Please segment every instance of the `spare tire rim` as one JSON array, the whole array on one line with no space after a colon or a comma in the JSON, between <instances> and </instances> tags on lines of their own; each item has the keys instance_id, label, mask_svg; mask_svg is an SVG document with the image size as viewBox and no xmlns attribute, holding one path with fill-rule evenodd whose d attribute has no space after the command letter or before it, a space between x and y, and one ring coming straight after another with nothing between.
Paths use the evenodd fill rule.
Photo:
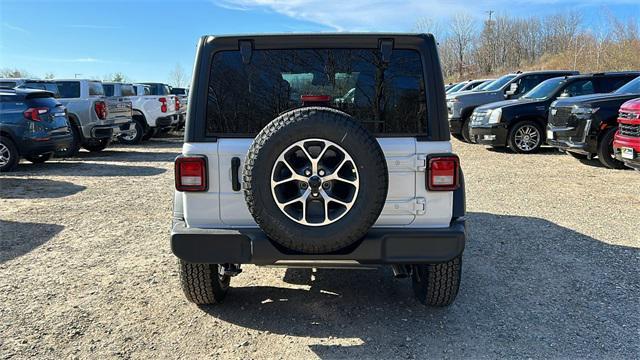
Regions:
<instances>
[{"instance_id":1,"label":"spare tire rim","mask_svg":"<svg viewBox=\"0 0 640 360\"><path fill-rule=\"evenodd\" d=\"M8 147L1 143L0 144L0 166L4 166L8 164L10 159L10 152Z\"/></svg>"},{"instance_id":2,"label":"spare tire rim","mask_svg":"<svg viewBox=\"0 0 640 360\"><path fill-rule=\"evenodd\" d=\"M355 203L359 189L359 177L356 164L347 151L335 143L324 139L312 138L299 141L286 148L279 156L274 164L271 175L271 188L274 201L282 212L289 218L299 224L307 226L324 226L334 223L346 215Z\"/></svg>"}]
</instances>

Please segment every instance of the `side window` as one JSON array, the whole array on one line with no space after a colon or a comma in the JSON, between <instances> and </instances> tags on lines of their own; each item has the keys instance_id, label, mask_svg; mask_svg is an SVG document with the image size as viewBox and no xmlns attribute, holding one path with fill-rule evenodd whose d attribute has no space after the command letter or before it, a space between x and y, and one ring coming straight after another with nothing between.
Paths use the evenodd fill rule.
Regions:
<instances>
[{"instance_id":1,"label":"side window","mask_svg":"<svg viewBox=\"0 0 640 360\"><path fill-rule=\"evenodd\" d=\"M134 89L132 85L128 85L128 84L126 85L121 85L121 95L124 96L134 96L136 95Z\"/></svg>"},{"instance_id":2,"label":"side window","mask_svg":"<svg viewBox=\"0 0 640 360\"><path fill-rule=\"evenodd\" d=\"M527 75L522 77L517 81L518 87L513 97L518 97L524 94L532 89L536 86L541 82L549 78L550 77L546 76L536 74L534 75Z\"/></svg>"},{"instance_id":3,"label":"side window","mask_svg":"<svg viewBox=\"0 0 640 360\"><path fill-rule=\"evenodd\" d=\"M61 98L80 98L80 83L76 81L62 81L57 83L57 84Z\"/></svg>"},{"instance_id":4,"label":"side window","mask_svg":"<svg viewBox=\"0 0 640 360\"><path fill-rule=\"evenodd\" d=\"M89 87L89 95L92 96L104 96L105 94L102 84L103 83L97 82L90 82L88 83Z\"/></svg>"},{"instance_id":5,"label":"side window","mask_svg":"<svg viewBox=\"0 0 640 360\"><path fill-rule=\"evenodd\" d=\"M591 94L595 93L595 90L593 80L582 80L571 83L567 86L562 92L560 96L563 97L571 97Z\"/></svg>"},{"instance_id":6,"label":"side window","mask_svg":"<svg viewBox=\"0 0 640 360\"><path fill-rule=\"evenodd\" d=\"M103 84L104 94L109 97L110 97L114 96L114 88L115 86L111 84Z\"/></svg>"},{"instance_id":7,"label":"side window","mask_svg":"<svg viewBox=\"0 0 640 360\"><path fill-rule=\"evenodd\" d=\"M380 135L408 135L425 134L427 130L426 98L421 55L413 50L394 49L388 64L382 63L378 49L287 49L283 50L254 50L250 64L244 64L238 51L217 52L213 59L208 90L207 121L207 134L233 134L237 136L253 136L280 113L303 105L303 98L309 96L327 97L329 106L345 111L359 121L372 133Z\"/></svg>"},{"instance_id":8,"label":"side window","mask_svg":"<svg viewBox=\"0 0 640 360\"><path fill-rule=\"evenodd\" d=\"M151 95L151 88L148 86L144 86L144 95Z\"/></svg>"},{"instance_id":9,"label":"side window","mask_svg":"<svg viewBox=\"0 0 640 360\"><path fill-rule=\"evenodd\" d=\"M634 79L634 77L603 77L598 80L598 88L599 88L598 92L605 93L612 92L616 90L620 87L624 85L628 82Z\"/></svg>"}]
</instances>

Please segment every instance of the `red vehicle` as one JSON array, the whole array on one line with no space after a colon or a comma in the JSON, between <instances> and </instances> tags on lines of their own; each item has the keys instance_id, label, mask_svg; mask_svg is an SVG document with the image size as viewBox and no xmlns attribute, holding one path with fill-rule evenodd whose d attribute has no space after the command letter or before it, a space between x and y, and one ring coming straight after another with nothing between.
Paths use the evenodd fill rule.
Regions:
<instances>
[{"instance_id":1,"label":"red vehicle","mask_svg":"<svg viewBox=\"0 0 640 360\"><path fill-rule=\"evenodd\" d=\"M619 128L617 132L613 143L614 153L617 159L624 162L626 166L640 170L640 98L626 101L620 108L618 120Z\"/></svg>"}]
</instances>

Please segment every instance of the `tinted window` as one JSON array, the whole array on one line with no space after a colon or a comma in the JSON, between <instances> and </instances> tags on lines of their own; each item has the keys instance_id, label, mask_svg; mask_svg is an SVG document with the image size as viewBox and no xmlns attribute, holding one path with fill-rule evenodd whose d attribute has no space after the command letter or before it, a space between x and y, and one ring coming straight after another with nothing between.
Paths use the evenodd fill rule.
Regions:
<instances>
[{"instance_id":1,"label":"tinted window","mask_svg":"<svg viewBox=\"0 0 640 360\"><path fill-rule=\"evenodd\" d=\"M328 96L332 107L340 109L350 114L370 131L379 134L424 134L427 127L426 98L421 59L419 53L409 50L394 50L388 65L382 62L377 50L361 49L311 49L307 50L253 50L250 64L244 64L238 51L219 52L214 57L209 82L207 116L207 134L239 134L253 136L281 112L302 106L302 97L311 95Z\"/></svg>"},{"instance_id":2,"label":"tinted window","mask_svg":"<svg viewBox=\"0 0 640 360\"><path fill-rule=\"evenodd\" d=\"M58 87L61 98L80 98L80 83L76 81L61 81L56 83Z\"/></svg>"},{"instance_id":3,"label":"tinted window","mask_svg":"<svg viewBox=\"0 0 640 360\"><path fill-rule=\"evenodd\" d=\"M506 75L494 81L483 90L490 91L494 91L499 89L510 81L517 76L515 75Z\"/></svg>"},{"instance_id":4,"label":"tinted window","mask_svg":"<svg viewBox=\"0 0 640 360\"><path fill-rule=\"evenodd\" d=\"M133 86L129 84L123 84L125 85L121 85L121 95L124 96L136 96L135 91Z\"/></svg>"},{"instance_id":5,"label":"tinted window","mask_svg":"<svg viewBox=\"0 0 640 360\"><path fill-rule=\"evenodd\" d=\"M89 82L89 95L92 96L104 96L105 94L102 83L98 82Z\"/></svg>"},{"instance_id":6,"label":"tinted window","mask_svg":"<svg viewBox=\"0 0 640 360\"><path fill-rule=\"evenodd\" d=\"M55 97L60 97L60 94L57 86L55 83L37 82L26 82L20 87L26 88L44 90L48 91L54 94Z\"/></svg>"},{"instance_id":7,"label":"tinted window","mask_svg":"<svg viewBox=\"0 0 640 360\"><path fill-rule=\"evenodd\" d=\"M445 92L448 93L453 93L458 91L467 84L466 82L462 82L455 85Z\"/></svg>"},{"instance_id":8,"label":"tinted window","mask_svg":"<svg viewBox=\"0 0 640 360\"><path fill-rule=\"evenodd\" d=\"M8 88L12 88L16 87L17 83L16 82L12 82L2 81L4 82L0 82L0 87Z\"/></svg>"},{"instance_id":9,"label":"tinted window","mask_svg":"<svg viewBox=\"0 0 640 360\"><path fill-rule=\"evenodd\" d=\"M617 77L604 77L598 80L599 84L599 92L607 93L614 91L635 78L632 76L627 76L621 77L615 76Z\"/></svg>"},{"instance_id":10,"label":"tinted window","mask_svg":"<svg viewBox=\"0 0 640 360\"><path fill-rule=\"evenodd\" d=\"M171 90L171 94L178 95L184 95L186 94L186 90L183 88L172 88Z\"/></svg>"},{"instance_id":11,"label":"tinted window","mask_svg":"<svg viewBox=\"0 0 640 360\"><path fill-rule=\"evenodd\" d=\"M640 93L640 76L624 85L615 91L615 93L624 94L636 94Z\"/></svg>"},{"instance_id":12,"label":"tinted window","mask_svg":"<svg viewBox=\"0 0 640 360\"><path fill-rule=\"evenodd\" d=\"M521 97L524 99L546 99L550 97L566 82L565 78L553 78L542 82L533 88L533 89Z\"/></svg>"},{"instance_id":13,"label":"tinted window","mask_svg":"<svg viewBox=\"0 0 640 360\"><path fill-rule=\"evenodd\" d=\"M526 75L517 80L518 87L514 95L523 94L531 90L535 87L540 83L545 80L556 76L537 74L532 75Z\"/></svg>"},{"instance_id":14,"label":"tinted window","mask_svg":"<svg viewBox=\"0 0 640 360\"><path fill-rule=\"evenodd\" d=\"M103 84L104 95L109 96L109 97L114 96L114 90L115 86L111 84Z\"/></svg>"},{"instance_id":15,"label":"tinted window","mask_svg":"<svg viewBox=\"0 0 640 360\"><path fill-rule=\"evenodd\" d=\"M561 97L570 97L584 95L592 94L595 92L593 80L589 79L590 80L582 80L573 82L567 86L562 90Z\"/></svg>"}]
</instances>

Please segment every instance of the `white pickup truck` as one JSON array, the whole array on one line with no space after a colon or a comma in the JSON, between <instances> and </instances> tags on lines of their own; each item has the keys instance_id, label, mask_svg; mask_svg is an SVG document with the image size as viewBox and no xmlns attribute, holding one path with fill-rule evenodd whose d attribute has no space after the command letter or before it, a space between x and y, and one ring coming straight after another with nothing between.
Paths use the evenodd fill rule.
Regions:
<instances>
[{"instance_id":1,"label":"white pickup truck","mask_svg":"<svg viewBox=\"0 0 640 360\"><path fill-rule=\"evenodd\" d=\"M148 139L154 135L161 129L172 126L173 122L177 122L176 105L173 96L152 95L149 87L143 84L137 84L110 82L105 82L103 85L106 96L111 97L125 97L132 102L132 116L136 130L121 134L118 139L122 143L131 145L138 144L144 140Z\"/></svg>"}]
</instances>

